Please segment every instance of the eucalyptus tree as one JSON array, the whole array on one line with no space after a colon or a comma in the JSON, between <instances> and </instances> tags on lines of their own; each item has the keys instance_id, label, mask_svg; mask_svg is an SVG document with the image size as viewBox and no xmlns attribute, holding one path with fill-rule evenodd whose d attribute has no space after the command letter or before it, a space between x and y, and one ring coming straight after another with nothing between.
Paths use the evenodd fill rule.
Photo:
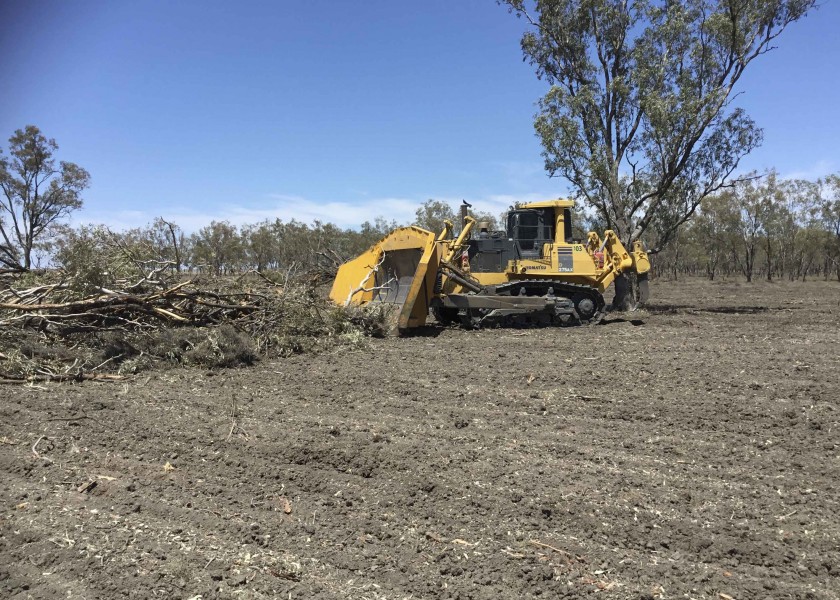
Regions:
<instances>
[{"instance_id":1,"label":"eucalyptus tree","mask_svg":"<svg viewBox=\"0 0 840 600\"><path fill-rule=\"evenodd\" d=\"M205 269L216 275L232 272L239 267L244 256L242 245L242 238L236 226L227 221L214 221L192 234L190 239L192 251L191 262L192 267L200 270Z\"/></svg>"},{"instance_id":2,"label":"eucalyptus tree","mask_svg":"<svg viewBox=\"0 0 840 600\"><path fill-rule=\"evenodd\" d=\"M7 158L0 149L0 259L0 266L19 271L28 271L32 266L32 257L37 245L53 235L66 217L82 206L81 192L89 186L90 174L74 163L61 161L57 164L54 155L58 148L55 140L46 138L36 126L29 125L22 129L17 129L9 139L9 154Z\"/></svg>"},{"instance_id":3,"label":"eucalyptus tree","mask_svg":"<svg viewBox=\"0 0 840 600\"><path fill-rule=\"evenodd\" d=\"M827 259L833 266L837 277L840 282L840 173L827 176L821 183L826 195L821 209L824 227L828 233L826 253Z\"/></svg>"},{"instance_id":4,"label":"eucalyptus tree","mask_svg":"<svg viewBox=\"0 0 840 600\"><path fill-rule=\"evenodd\" d=\"M420 227L433 232L438 232L443 229L445 220L455 223L457 228L460 229L461 224L457 222L456 212L447 202L431 199L427 199L415 212L415 220L414 224Z\"/></svg>"},{"instance_id":5,"label":"eucalyptus tree","mask_svg":"<svg viewBox=\"0 0 840 600\"><path fill-rule=\"evenodd\" d=\"M626 244L646 235L652 253L657 253L695 212L702 199L727 187L742 158L762 142L762 130L743 110L733 105L736 86L749 64L768 51L787 26L803 17L815 4L815 0L634 0L498 0L530 25L520 41L525 58L551 86L539 104L534 126L542 144L546 170L551 177L565 177Z\"/></svg>"},{"instance_id":6,"label":"eucalyptus tree","mask_svg":"<svg viewBox=\"0 0 840 600\"><path fill-rule=\"evenodd\" d=\"M736 236L741 215L733 194L721 194L707 197L703 202L700 208L700 212L692 223L690 232L695 240L700 251L705 260L706 274L710 280L714 280L718 273L721 265L736 247Z\"/></svg>"}]
</instances>

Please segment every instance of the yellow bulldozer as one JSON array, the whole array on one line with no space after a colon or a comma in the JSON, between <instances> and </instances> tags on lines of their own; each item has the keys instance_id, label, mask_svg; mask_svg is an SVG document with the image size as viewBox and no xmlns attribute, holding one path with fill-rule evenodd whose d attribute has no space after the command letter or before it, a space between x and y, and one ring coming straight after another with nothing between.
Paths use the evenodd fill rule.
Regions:
<instances>
[{"instance_id":1,"label":"yellow bulldozer","mask_svg":"<svg viewBox=\"0 0 840 600\"><path fill-rule=\"evenodd\" d=\"M453 236L453 222L446 221L443 230L437 234L415 226L397 228L361 255L343 264L339 269L330 293L331 300L343 306L382 303L396 306L398 330L403 331L425 326L430 313L442 324L460 323L470 328L494 325L554 324L559 325L592 324L599 322L606 310L603 294L621 273L635 272L638 276L641 302L647 299L647 276L651 264L641 242L636 241L629 252L612 230L606 230L602 239L596 232L588 232L586 240L574 239L572 225L574 201L561 199L523 204L507 212L505 231L490 231L483 222L475 233L477 222L462 209L460 234Z\"/></svg>"}]
</instances>

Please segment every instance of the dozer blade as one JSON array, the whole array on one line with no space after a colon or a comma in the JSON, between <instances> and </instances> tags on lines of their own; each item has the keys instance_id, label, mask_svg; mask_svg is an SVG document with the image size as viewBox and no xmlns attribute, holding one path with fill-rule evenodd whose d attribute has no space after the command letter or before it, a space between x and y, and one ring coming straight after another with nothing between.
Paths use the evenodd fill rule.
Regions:
<instances>
[{"instance_id":1,"label":"dozer blade","mask_svg":"<svg viewBox=\"0 0 840 600\"><path fill-rule=\"evenodd\" d=\"M415 227L405 227L394 230L358 257L342 265L339 269L331 289L330 298L339 305L380 303L394 305L398 315L397 327L401 330L419 327L425 324L434 289L440 257L434 233Z\"/></svg>"}]
</instances>

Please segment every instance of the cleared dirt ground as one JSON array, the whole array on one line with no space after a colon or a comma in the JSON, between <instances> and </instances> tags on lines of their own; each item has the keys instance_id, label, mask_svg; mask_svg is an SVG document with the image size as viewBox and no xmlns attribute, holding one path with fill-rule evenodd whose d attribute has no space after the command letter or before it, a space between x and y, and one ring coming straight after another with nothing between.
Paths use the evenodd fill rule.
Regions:
<instances>
[{"instance_id":1,"label":"cleared dirt ground","mask_svg":"<svg viewBox=\"0 0 840 600\"><path fill-rule=\"evenodd\" d=\"M697 281L654 283L651 309L583 328L467 331L430 329L419 337L373 340L368 350L263 363L254 368L212 373L198 370L165 371L123 382L0 387L0 598L563 598L840 598L840 286L835 283L710 283Z\"/></svg>"}]
</instances>

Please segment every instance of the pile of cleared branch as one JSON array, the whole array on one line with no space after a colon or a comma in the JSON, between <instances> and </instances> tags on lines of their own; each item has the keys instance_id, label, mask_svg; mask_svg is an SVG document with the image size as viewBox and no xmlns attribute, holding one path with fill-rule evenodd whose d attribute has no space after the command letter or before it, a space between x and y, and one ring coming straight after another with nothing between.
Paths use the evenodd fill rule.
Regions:
<instances>
[{"instance_id":1,"label":"pile of cleared branch","mask_svg":"<svg viewBox=\"0 0 840 600\"><path fill-rule=\"evenodd\" d=\"M111 378L161 365L182 364L215 367L228 367L251 364L257 359L363 343L366 336L384 334L387 320L382 312L334 306L310 285L299 282L275 283L263 275L255 274L228 280L198 278L158 287L130 285L123 289L96 288L94 293L80 293L73 281L60 281L19 288L10 286L0 290L0 378L9 381L70 380Z\"/></svg>"},{"instance_id":2,"label":"pile of cleared branch","mask_svg":"<svg viewBox=\"0 0 840 600\"><path fill-rule=\"evenodd\" d=\"M41 286L19 291L11 289L0 295L0 321L0 328L22 324L39 329L51 329L63 335L71 331L136 330L158 327L162 324L203 326L214 325L237 320L265 307L269 298L260 293L237 293L223 294L210 290L197 288L192 279L159 292L136 294L102 288L97 295L74 300L56 298L69 288L63 284Z\"/></svg>"}]
</instances>

